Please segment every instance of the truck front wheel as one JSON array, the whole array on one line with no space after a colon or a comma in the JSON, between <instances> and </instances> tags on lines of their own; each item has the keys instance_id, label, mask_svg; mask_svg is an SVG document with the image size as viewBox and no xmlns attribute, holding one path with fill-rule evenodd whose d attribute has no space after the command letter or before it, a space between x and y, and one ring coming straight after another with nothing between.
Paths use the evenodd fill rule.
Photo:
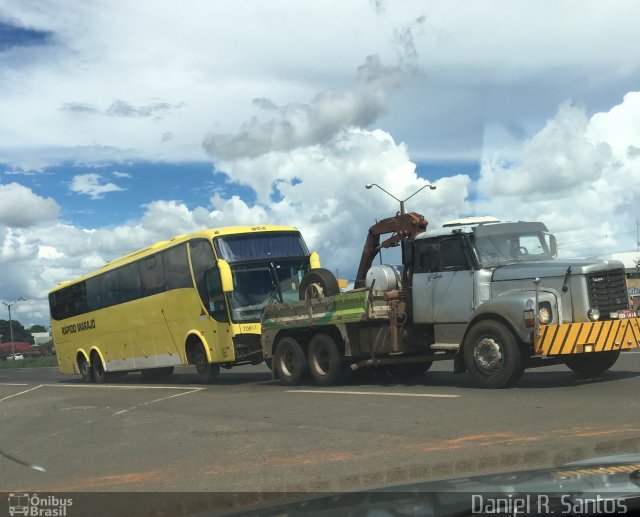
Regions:
<instances>
[{"instance_id":1,"label":"truck front wheel","mask_svg":"<svg viewBox=\"0 0 640 517\"><path fill-rule=\"evenodd\" d=\"M309 347L308 362L310 371L313 378L318 385L325 386L330 386L341 380L342 375L344 368L342 360L342 354L338 346L333 338L326 334L321 333L315 335L311 340Z\"/></svg>"},{"instance_id":2,"label":"truck front wheel","mask_svg":"<svg viewBox=\"0 0 640 517\"><path fill-rule=\"evenodd\" d=\"M275 354L274 365L278 376L283 384L288 386L298 384L307 371L307 363L304 352L298 342L293 337L284 337L278 342Z\"/></svg>"},{"instance_id":3,"label":"truck front wheel","mask_svg":"<svg viewBox=\"0 0 640 517\"><path fill-rule=\"evenodd\" d=\"M611 368L619 358L620 352L619 350L605 352L584 354L569 356L565 359L565 364L572 370L582 375L594 375L605 371Z\"/></svg>"},{"instance_id":4,"label":"truck front wheel","mask_svg":"<svg viewBox=\"0 0 640 517\"><path fill-rule=\"evenodd\" d=\"M512 332L500 322L492 320L484 320L475 324L469 332L465 340L463 352L465 365L474 385L483 388L503 388L515 384L520 378L524 371L524 363L521 350Z\"/></svg>"}]
</instances>

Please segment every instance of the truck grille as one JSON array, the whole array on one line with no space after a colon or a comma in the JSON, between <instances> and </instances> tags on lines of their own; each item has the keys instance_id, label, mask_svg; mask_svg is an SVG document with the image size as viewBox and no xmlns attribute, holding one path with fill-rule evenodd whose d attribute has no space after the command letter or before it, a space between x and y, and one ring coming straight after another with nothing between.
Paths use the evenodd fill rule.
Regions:
<instances>
[{"instance_id":1,"label":"truck grille","mask_svg":"<svg viewBox=\"0 0 640 517\"><path fill-rule=\"evenodd\" d=\"M590 306L599 310L604 320L609 318L609 313L628 308L628 295L625 278L625 274L623 269L592 273L587 275L587 287Z\"/></svg>"}]
</instances>

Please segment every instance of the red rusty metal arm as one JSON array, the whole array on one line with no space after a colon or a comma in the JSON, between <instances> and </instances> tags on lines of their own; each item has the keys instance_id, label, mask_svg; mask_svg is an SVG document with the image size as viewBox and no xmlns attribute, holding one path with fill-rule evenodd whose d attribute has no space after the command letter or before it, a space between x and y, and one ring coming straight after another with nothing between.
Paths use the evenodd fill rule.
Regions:
<instances>
[{"instance_id":1,"label":"red rusty metal arm","mask_svg":"<svg viewBox=\"0 0 640 517\"><path fill-rule=\"evenodd\" d=\"M414 212L411 212L384 219L379 221L370 228L364 246L358 270L355 281L355 288L364 287L365 283L366 274L372 265L374 259L380 249L397 246L404 239L409 239L413 240L417 235L425 231L428 221L421 215ZM380 236L389 233L394 234L380 244Z\"/></svg>"}]
</instances>

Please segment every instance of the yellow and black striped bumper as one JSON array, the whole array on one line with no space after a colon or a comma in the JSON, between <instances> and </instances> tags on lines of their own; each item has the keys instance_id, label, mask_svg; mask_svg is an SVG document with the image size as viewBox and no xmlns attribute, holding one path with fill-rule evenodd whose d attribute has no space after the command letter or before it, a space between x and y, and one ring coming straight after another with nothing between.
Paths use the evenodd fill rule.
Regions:
<instances>
[{"instance_id":1,"label":"yellow and black striped bumper","mask_svg":"<svg viewBox=\"0 0 640 517\"><path fill-rule=\"evenodd\" d=\"M552 356L588 352L600 352L614 350L622 350L640 347L640 318L629 318L625 319L578 323L554 324L540 326L540 335L536 338L534 332L534 348L536 355L545 355Z\"/></svg>"}]
</instances>

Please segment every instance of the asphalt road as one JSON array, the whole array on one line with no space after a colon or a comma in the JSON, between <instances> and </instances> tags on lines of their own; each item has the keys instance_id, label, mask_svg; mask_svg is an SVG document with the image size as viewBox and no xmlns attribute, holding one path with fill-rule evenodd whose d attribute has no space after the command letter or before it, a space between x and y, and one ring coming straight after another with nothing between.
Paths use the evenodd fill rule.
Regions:
<instances>
[{"instance_id":1,"label":"asphalt road","mask_svg":"<svg viewBox=\"0 0 640 517\"><path fill-rule=\"evenodd\" d=\"M409 383L372 376L360 376L348 385L323 389L310 385L287 388L272 380L265 365L222 371L218 385L196 385L194 373L188 368L179 368L169 382L146 385L136 372L107 385L83 385L77 377L62 376L55 368L0 370L0 450L20 460L43 467L44 473L0 457L0 492L143 491L290 492L348 490L413 481L556 465L583 458L640 451L640 352L625 353L611 371L595 378L581 378L561 365L527 371L517 387L504 390L472 389L466 376L449 374L450 363L435 364L433 370Z\"/></svg>"}]
</instances>

